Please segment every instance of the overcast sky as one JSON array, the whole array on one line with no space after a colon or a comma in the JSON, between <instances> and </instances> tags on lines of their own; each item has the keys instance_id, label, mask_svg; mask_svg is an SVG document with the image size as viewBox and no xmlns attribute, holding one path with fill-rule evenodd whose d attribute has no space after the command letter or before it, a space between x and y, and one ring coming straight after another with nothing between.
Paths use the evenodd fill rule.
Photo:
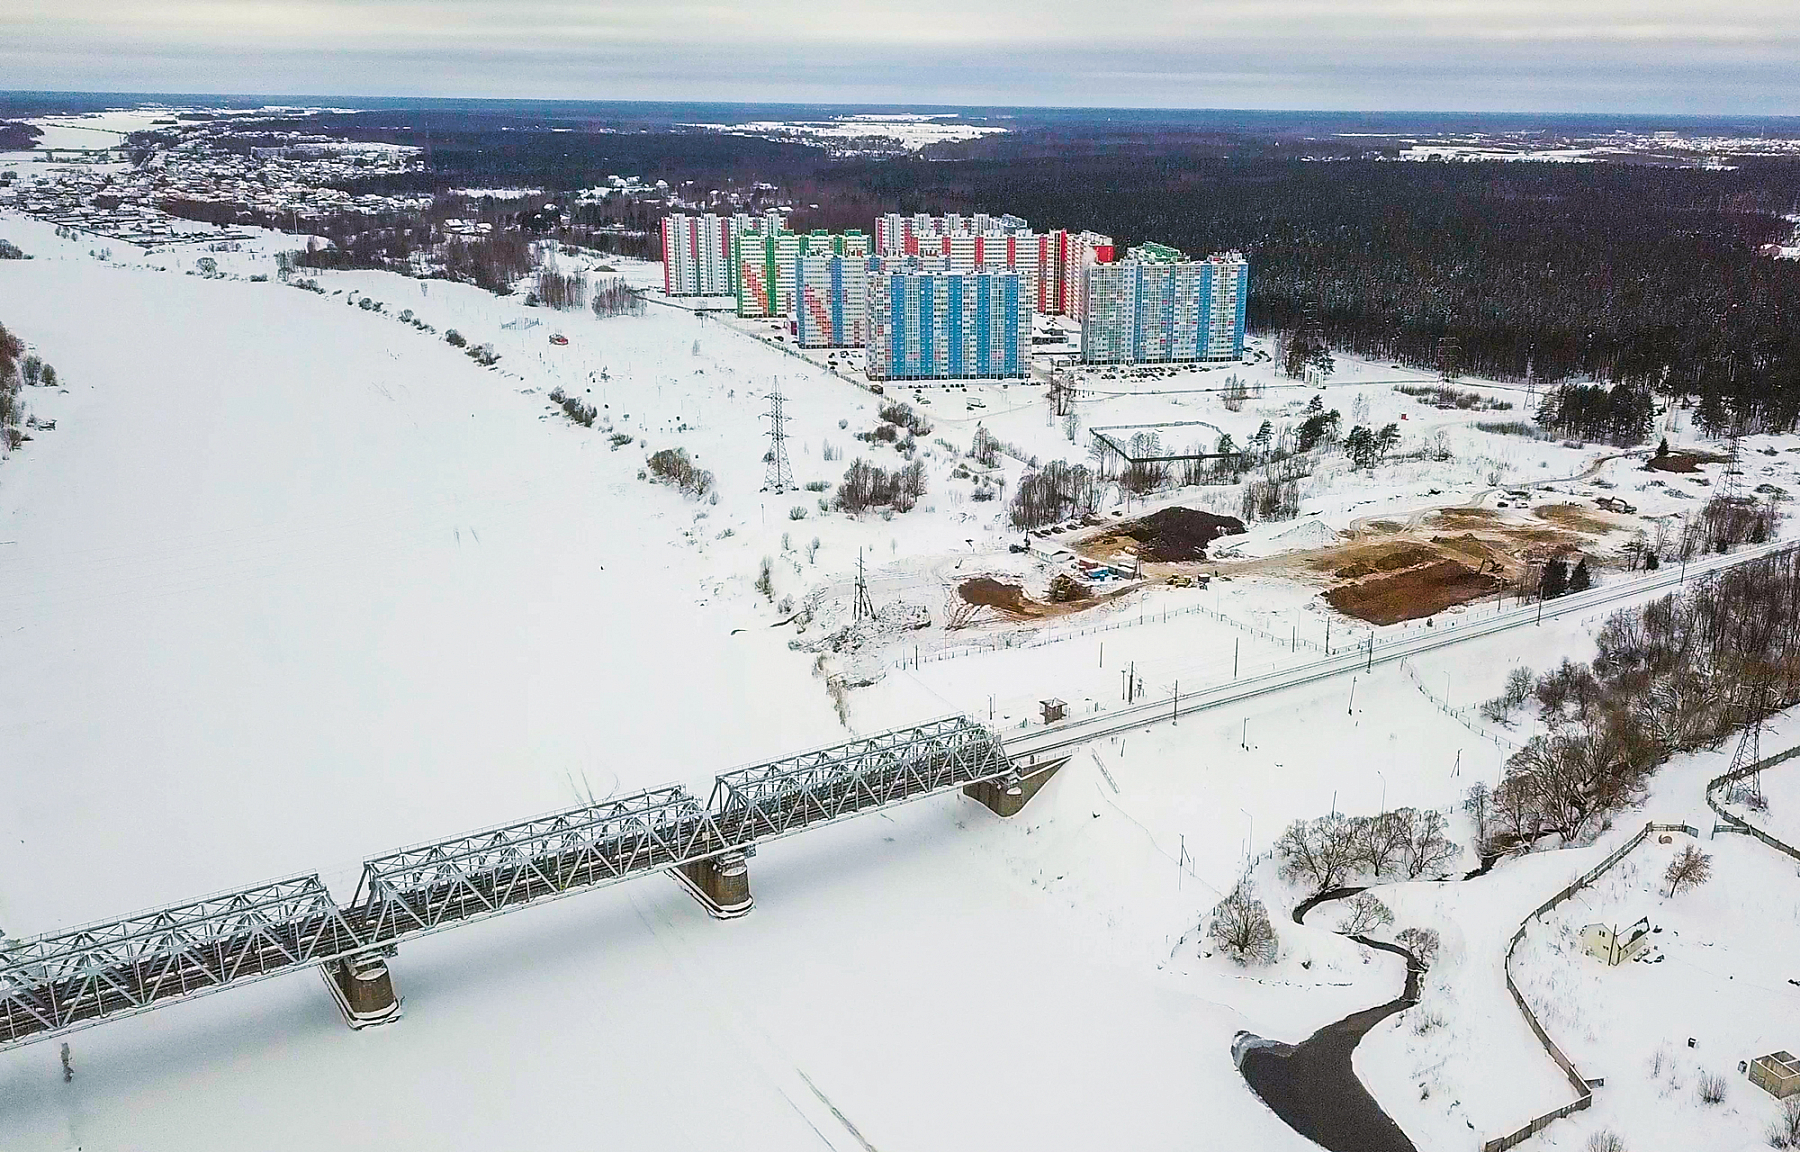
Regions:
<instances>
[{"instance_id":1,"label":"overcast sky","mask_svg":"<svg viewBox=\"0 0 1800 1152\"><path fill-rule=\"evenodd\" d=\"M617 99L1344 109L1405 109L1800 114L1800 4L1793 0L994 0L749 0L733 4L685 0L0 0L0 89Z\"/></svg>"}]
</instances>

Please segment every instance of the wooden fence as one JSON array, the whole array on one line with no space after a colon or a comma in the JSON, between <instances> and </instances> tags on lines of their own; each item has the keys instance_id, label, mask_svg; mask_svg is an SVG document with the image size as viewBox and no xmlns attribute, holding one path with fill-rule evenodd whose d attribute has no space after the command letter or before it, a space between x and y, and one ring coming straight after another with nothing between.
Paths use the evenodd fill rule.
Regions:
<instances>
[{"instance_id":1,"label":"wooden fence","mask_svg":"<svg viewBox=\"0 0 1800 1152\"><path fill-rule=\"evenodd\" d=\"M1778 839L1727 811L1715 800L1714 793L1725 784L1783 762L1800 754L1800 745L1733 771L1729 771L1710 780L1706 789L1706 802L1716 815L1726 822L1727 830L1750 835L1778 851L1800 861L1800 850Z\"/></svg>"},{"instance_id":2,"label":"wooden fence","mask_svg":"<svg viewBox=\"0 0 1800 1152\"><path fill-rule=\"evenodd\" d=\"M1503 967L1506 987L1529 1026L1552 1059L1564 1073L1577 1095L1574 1101L1537 1117L1518 1130L1484 1142L1481 1152L1504 1152L1541 1131L1552 1122L1589 1107L1592 1102L1592 1090L1599 1082L1586 1080L1543 1028L1514 981L1510 967L1517 944L1523 939L1529 925L1592 883L1622 860L1653 832L1680 831L1699 838L1700 830L1684 824L1666 824L1650 822L1597 866L1585 873L1533 911L1520 925L1511 938Z\"/></svg>"}]
</instances>

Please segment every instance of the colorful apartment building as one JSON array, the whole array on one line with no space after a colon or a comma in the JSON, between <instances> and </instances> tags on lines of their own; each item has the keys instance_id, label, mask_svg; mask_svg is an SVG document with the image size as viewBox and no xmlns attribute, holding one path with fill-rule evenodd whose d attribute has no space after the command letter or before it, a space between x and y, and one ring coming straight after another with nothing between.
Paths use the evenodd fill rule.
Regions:
<instances>
[{"instance_id":1,"label":"colorful apartment building","mask_svg":"<svg viewBox=\"0 0 1800 1152\"><path fill-rule=\"evenodd\" d=\"M865 255L801 255L795 265L794 313L796 342L803 347L861 347L867 343L867 296L871 259Z\"/></svg>"},{"instance_id":2,"label":"colorful apartment building","mask_svg":"<svg viewBox=\"0 0 1800 1152\"><path fill-rule=\"evenodd\" d=\"M1086 266L1082 280L1082 360L1089 363L1133 363L1238 359L1243 353L1249 267L1240 252L1217 253L1203 260L1190 260L1177 250L1162 245L1148 244L1130 250L1125 260Z\"/></svg>"},{"instance_id":3,"label":"colorful apartment building","mask_svg":"<svg viewBox=\"0 0 1800 1152\"><path fill-rule=\"evenodd\" d=\"M665 294L672 296L700 296L727 295L732 292L731 259L734 221L711 214L699 216L671 214L661 220L661 235Z\"/></svg>"},{"instance_id":4,"label":"colorful apartment building","mask_svg":"<svg viewBox=\"0 0 1800 1152\"><path fill-rule=\"evenodd\" d=\"M796 264L801 257L810 255L867 256L869 252L869 237L856 229L837 234L821 230L800 234L765 225L761 230L735 237L733 258L736 271L737 316L744 317L790 316L794 312Z\"/></svg>"},{"instance_id":5,"label":"colorful apartment building","mask_svg":"<svg viewBox=\"0 0 1800 1152\"><path fill-rule=\"evenodd\" d=\"M1029 374L1031 302L1016 271L982 269L973 271L927 270L907 260L871 260L867 286L867 375L872 379L934 380L939 379L1021 378Z\"/></svg>"}]
</instances>

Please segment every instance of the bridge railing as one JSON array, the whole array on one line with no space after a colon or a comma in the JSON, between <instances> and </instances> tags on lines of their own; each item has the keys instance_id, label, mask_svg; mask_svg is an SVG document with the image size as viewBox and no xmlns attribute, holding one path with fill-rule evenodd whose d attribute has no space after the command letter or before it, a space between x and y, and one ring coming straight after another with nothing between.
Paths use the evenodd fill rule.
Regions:
<instances>
[{"instance_id":1,"label":"bridge railing","mask_svg":"<svg viewBox=\"0 0 1800 1152\"><path fill-rule=\"evenodd\" d=\"M353 906L373 937L386 943L431 932L525 904L599 886L716 854L725 847L710 814L683 787L671 785L367 858Z\"/></svg>"},{"instance_id":2,"label":"bridge railing","mask_svg":"<svg viewBox=\"0 0 1800 1152\"><path fill-rule=\"evenodd\" d=\"M721 833L737 847L877 807L1006 775L1014 769L994 734L976 721L960 714L728 772L717 777L708 805Z\"/></svg>"},{"instance_id":3,"label":"bridge railing","mask_svg":"<svg viewBox=\"0 0 1800 1152\"><path fill-rule=\"evenodd\" d=\"M0 1050L52 1032L67 1032L162 1004L363 950L370 942L340 911L317 874L276 881L18 942L0 941Z\"/></svg>"}]
</instances>

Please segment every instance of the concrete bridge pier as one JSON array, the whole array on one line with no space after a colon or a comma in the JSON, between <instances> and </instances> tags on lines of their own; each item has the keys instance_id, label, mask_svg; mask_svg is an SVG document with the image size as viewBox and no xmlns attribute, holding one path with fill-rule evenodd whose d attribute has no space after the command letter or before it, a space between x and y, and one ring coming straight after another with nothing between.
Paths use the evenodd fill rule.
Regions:
<instances>
[{"instance_id":1,"label":"concrete bridge pier","mask_svg":"<svg viewBox=\"0 0 1800 1152\"><path fill-rule=\"evenodd\" d=\"M675 877L715 918L734 918L747 914L755 904L749 883L746 859L753 850L727 852L716 856L682 865L673 870Z\"/></svg>"},{"instance_id":2,"label":"concrete bridge pier","mask_svg":"<svg viewBox=\"0 0 1800 1152\"><path fill-rule=\"evenodd\" d=\"M358 1029L390 1022L401 1017L401 1008L386 961L394 953L391 948L383 951L363 953L328 962L322 966L321 972L349 1026Z\"/></svg>"},{"instance_id":3,"label":"concrete bridge pier","mask_svg":"<svg viewBox=\"0 0 1800 1152\"><path fill-rule=\"evenodd\" d=\"M1035 764L1015 766L1015 771L999 778L967 785L963 789L963 793L981 803L1000 817L1010 817L1017 814L1026 804L1068 760L1067 755Z\"/></svg>"}]
</instances>

